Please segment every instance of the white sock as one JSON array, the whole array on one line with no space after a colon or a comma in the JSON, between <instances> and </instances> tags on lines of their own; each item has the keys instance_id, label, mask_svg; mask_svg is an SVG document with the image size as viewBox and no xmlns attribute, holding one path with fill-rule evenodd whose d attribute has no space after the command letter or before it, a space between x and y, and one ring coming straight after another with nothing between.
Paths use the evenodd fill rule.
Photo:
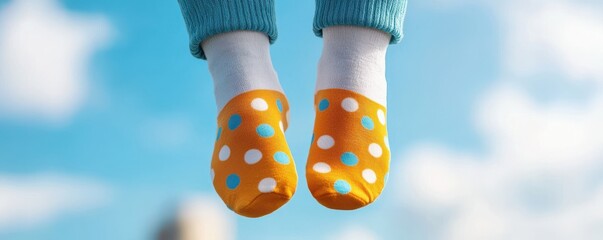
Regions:
<instances>
[{"instance_id":1,"label":"white sock","mask_svg":"<svg viewBox=\"0 0 603 240\"><path fill-rule=\"evenodd\" d=\"M318 73L316 91L334 88L340 88L356 92L386 107L386 101L387 85L385 77L385 57L387 48L391 39L391 35L379 30L354 26L334 26L323 29L323 49L318 68Z\"/></svg>"},{"instance_id":2,"label":"white sock","mask_svg":"<svg viewBox=\"0 0 603 240\"><path fill-rule=\"evenodd\" d=\"M251 31L236 31L232 32L224 33L212 37L202 42L202 47L207 58L209 69L213 79L214 85L214 90L218 112L234 97L242 93L254 90L274 90L283 92L272 64L269 49L270 44L267 36L261 32Z\"/></svg>"},{"instance_id":3,"label":"white sock","mask_svg":"<svg viewBox=\"0 0 603 240\"><path fill-rule=\"evenodd\" d=\"M350 26L335 26L323 29L324 47L318 68L317 91L315 96L316 114L312 143L306 166L306 177L309 189L316 200L327 208L346 210L361 208L373 202L382 192L389 170L390 154L386 122L386 96L387 86L385 76L385 56L391 37L388 33L373 29Z\"/></svg>"}]
</instances>

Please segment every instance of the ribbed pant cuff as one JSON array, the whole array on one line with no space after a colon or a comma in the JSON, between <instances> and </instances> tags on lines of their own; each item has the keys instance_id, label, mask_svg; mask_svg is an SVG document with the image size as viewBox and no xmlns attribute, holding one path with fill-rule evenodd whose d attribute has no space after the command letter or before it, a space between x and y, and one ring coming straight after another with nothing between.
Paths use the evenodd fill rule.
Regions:
<instances>
[{"instance_id":1,"label":"ribbed pant cuff","mask_svg":"<svg viewBox=\"0 0 603 240\"><path fill-rule=\"evenodd\" d=\"M190 51L196 57L206 59L205 55L200 45L202 41L214 35L226 32L241 30L257 31L265 33L269 38L271 44L277 39L277 32L275 20L274 0L178 0L182 11L189 35L190 41Z\"/></svg>"},{"instance_id":2,"label":"ribbed pant cuff","mask_svg":"<svg viewBox=\"0 0 603 240\"><path fill-rule=\"evenodd\" d=\"M389 33L392 37L390 43L397 43L403 38L403 23L406 11L407 0L316 0L316 7L313 30L317 36L321 37L323 28L336 25L348 25L374 28Z\"/></svg>"}]
</instances>

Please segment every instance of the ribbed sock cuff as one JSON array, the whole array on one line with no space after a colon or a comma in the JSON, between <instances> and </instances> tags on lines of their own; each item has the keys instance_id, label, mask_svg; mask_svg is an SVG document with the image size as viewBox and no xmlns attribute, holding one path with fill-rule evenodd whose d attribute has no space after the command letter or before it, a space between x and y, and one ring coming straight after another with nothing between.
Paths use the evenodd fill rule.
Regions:
<instances>
[{"instance_id":1,"label":"ribbed sock cuff","mask_svg":"<svg viewBox=\"0 0 603 240\"><path fill-rule=\"evenodd\" d=\"M214 35L226 32L241 30L257 31L265 33L269 38L271 44L277 39L277 32L275 20L274 0L178 0L181 8L190 38L190 51L197 58L207 59L200 45L202 41Z\"/></svg>"},{"instance_id":2,"label":"ribbed sock cuff","mask_svg":"<svg viewBox=\"0 0 603 240\"><path fill-rule=\"evenodd\" d=\"M373 28L389 33L392 37L390 43L397 43L403 38L403 23L406 11L407 0L316 0L316 9L314 21L314 31L317 36L322 36L322 29L330 26L339 25L349 25Z\"/></svg>"}]
</instances>

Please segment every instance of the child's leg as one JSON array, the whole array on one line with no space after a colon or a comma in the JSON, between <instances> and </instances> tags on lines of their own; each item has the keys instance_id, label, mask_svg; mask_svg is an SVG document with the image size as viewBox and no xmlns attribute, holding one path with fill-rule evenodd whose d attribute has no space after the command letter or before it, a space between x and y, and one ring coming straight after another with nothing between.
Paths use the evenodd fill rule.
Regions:
<instances>
[{"instance_id":1,"label":"child's leg","mask_svg":"<svg viewBox=\"0 0 603 240\"><path fill-rule=\"evenodd\" d=\"M277 37L273 17L273 2L264 0L179 0L191 37L191 50L195 56L207 59L214 84L216 101L219 113L216 141L211 166L211 177L216 191L228 207L239 214L250 217L258 217L273 212L288 201L296 190L297 178L294 162L285 138L284 132L288 125L287 114L289 110L288 104L272 65L269 50L270 41Z\"/></svg>"},{"instance_id":2,"label":"child's leg","mask_svg":"<svg viewBox=\"0 0 603 240\"><path fill-rule=\"evenodd\" d=\"M312 143L306 169L308 185L314 197L322 204L329 208L346 210L360 208L374 201L380 194L385 184L389 171L390 155L386 125L386 102L387 84L385 78L385 57L388 44L399 41L406 2L402 0L317 0L317 10L315 20L315 32L324 38L323 52L319 64L315 101L316 107L316 118Z\"/></svg>"}]
</instances>

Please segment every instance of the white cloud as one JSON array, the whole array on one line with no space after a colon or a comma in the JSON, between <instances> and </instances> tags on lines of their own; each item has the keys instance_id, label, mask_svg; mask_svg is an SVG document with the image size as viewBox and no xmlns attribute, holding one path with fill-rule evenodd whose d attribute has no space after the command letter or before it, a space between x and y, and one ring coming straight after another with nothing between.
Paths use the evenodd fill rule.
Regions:
<instances>
[{"instance_id":1,"label":"white cloud","mask_svg":"<svg viewBox=\"0 0 603 240\"><path fill-rule=\"evenodd\" d=\"M569 80L582 81L603 81L603 30L603 15L601 9L594 8L591 4L580 3L568 1L552 1L530 0L528 1L504 1L506 5L499 11L506 33L506 55L505 62L512 77L527 76L544 71L559 74L565 74ZM493 7L501 7L499 4Z\"/></svg>"},{"instance_id":2,"label":"white cloud","mask_svg":"<svg viewBox=\"0 0 603 240\"><path fill-rule=\"evenodd\" d=\"M75 113L85 100L88 89L87 71L91 57L100 47L108 42L111 32L111 28L106 18L100 15L84 15L72 13L59 6L56 0L11 0L0 11L0 116L23 117L34 119L43 119L54 122L66 120Z\"/></svg>"},{"instance_id":3,"label":"white cloud","mask_svg":"<svg viewBox=\"0 0 603 240\"><path fill-rule=\"evenodd\" d=\"M453 6L476 5L481 5L490 9L497 15L501 22L504 46L503 57L507 77L516 80L522 80L531 79L532 75L544 72L565 75L569 81L603 81L603 26L602 1L590 0L514 0L500 1L478 0L430 0L425 3L433 8L449 8Z\"/></svg>"},{"instance_id":4,"label":"white cloud","mask_svg":"<svg viewBox=\"0 0 603 240\"><path fill-rule=\"evenodd\" d=\"M403 208L408 208L429 219L427 239L463 240L482 239L526 239L570 239L593 240L603 238L603 165L603 43L603 5L589 5L584 2L530 0L526 1L484 2L476 0L470 2L496 6L503 28L504 39L502 75L500 81L480 99L475 112L476 126L485 139L486 151L482 154L460 152L437 144L426 144L413 147L403 158L397 184L402 190L398 196ZM559 75L567 86L589 82L593 92L578 101L560 98L548 102L538 101L526 88L525 83L542 74Z\"/></svg>"},{"instance_id":5,"label":"white cloud","mask_svg":"<svg viewBox=\"0 0 603 240\"><path fill-rule=\"evenodd\" d=\"M583 102L573 104L562 102L547 105L539 104L532 99L528 94L520 90L508 87L500 87L487 95L478 110L478 123L492 146L495 155L513 162L514 165L529 169L536 168L540 169L545 168L551 171L567 171L575 169L580 169L600 161L603 154L603 105L603 93L599 93Z\"/></svg>"},{"instance_id":6,"label":"white cloud","mask_svg":"<svg viewBox=\"0 0 603 240\"><path fill-rule=\"evenodd\" d=\"M39 175L24 176L0 175L0 230L15 228L26 228L51 221L66 213L80 212L89 209L100 206L108 201L110 197L110 189L106 186L100 183L86 179L50 174L37 174Z\"/></svg>"}]
</instances>

